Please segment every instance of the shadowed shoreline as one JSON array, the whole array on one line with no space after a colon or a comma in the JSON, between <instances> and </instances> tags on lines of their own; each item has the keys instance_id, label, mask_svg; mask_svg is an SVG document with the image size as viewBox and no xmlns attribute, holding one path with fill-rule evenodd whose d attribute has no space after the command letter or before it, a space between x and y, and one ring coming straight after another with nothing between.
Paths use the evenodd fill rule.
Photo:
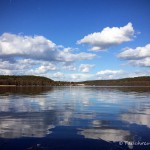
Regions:
<instances>
[{"instance_id":1,"label":"shadowed shoreline","mask_svg":"<svg viewBox=\"0 0 150 150\"><path fill-rule=\"evenodd\" d=\"M150 86L150 76L146 76L130 78L117 79L107 80L98 80L84 81L78 82L60 81L55 81L51 79L45 77L37 76L14 76L4 75L0 75L0 86L29 86L33 87L42 86Z\"/></svg>"}]
</instances>

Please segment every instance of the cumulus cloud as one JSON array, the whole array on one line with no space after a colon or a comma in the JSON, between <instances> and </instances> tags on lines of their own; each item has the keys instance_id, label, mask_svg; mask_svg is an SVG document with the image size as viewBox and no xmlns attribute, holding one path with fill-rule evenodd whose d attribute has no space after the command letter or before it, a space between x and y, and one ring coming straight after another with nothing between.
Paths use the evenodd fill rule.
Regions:
<instances>
[{"instance_id":1,"label":"cumulus cloud","mask_svg":"<svg viewBox=\"0 0 150 150\"><path fill-rule=\"evenodd\" d=\"M57 72L52 75L47 76L55 80L68 81L76 82L80 81L84 81L93 79L95 76L94 74L90 74L78 73L69 73Z\"/></svg>"},{"instance_id":2,"label":"cumulus cloud","mask_svg":"<svg viewBox=\"0 0 150 150\"><path fill-rule=\"evenodd\" d=\"M148 44L143 47L138 47L134 49L130 48L123 49L125 50L119 54L118 57L122 59L128 60L129 64L137 66L143 66L150 67L150 44Z\"/></svg>"},{"instance_id":3,"label":"cumulus cloud","mask_svg":"<svg viewBox=\"0 0 150 150\"><path fill-rule=\"evenodd\" d=\"M18 56L27 58L42 59L53 59L53 57L52 56L56 54L54 53L57 47L53 42L49 40L42 36L33 36L35 37L28 36L18 35L7 33L5 33L0 36L0 55L5 57L5 56L9 57L13 56ZM51 54L53 55L48 55Z\"/></svg>"},{"instance_id":4,"label":"cumulus cloud","mask_svg":"<svg viewBox=\"0 0 150 150\"><path fill-rule=\"evenodd\" d=\"M69 47L66 48L61 45L57 45L48 39L43 36L28 36L17 34L19 35L9 33L5 33L0 36L0 73L3 74L10 74L8 75L15 74L21 75L23 74L28 75L32 74L33 75L44 75L49 74L49 71L54 71L60 69L60 70L64 68L64 67L68 70L76 70L76 68L74 64L76 61L83 60L88 60L92 59L97 55L90 53L81 52L73 51L75 50Z\"/></svg>"},{"instance_id":5,"label":"cumulus cloud","mask_svg":"<svg viewBox=\"0 0 150 150\"><path fill-rule=\"evenodd\" d=\"M21 60L17 60L12 62L0 60L0 73L5 75L9 74L9 75L14 74L23 75L21 74L28 75L40 75L47 72L57 70L57 67L53 64L51 62L38 60L24 59L19 59Z\"/></svg>"},{"instance_id":6,"label":"cumulus cloud","mask_svg":"<svg viewBox=\"0 0 150 150\"><path fill-rule=\"evenodd\" d=\"M28 70L30 70L32 65L30 63L26 63L29 61L21 61L19 60L11 62L2 60L1 58L0 61L0 74L7 75L18 74L22 74L23 69L26 74L27 69Z\"/></svg>"},{"instance_id":7,"label":"cumulus cloud","mask_svg":"<svg viewBox=\"0 0 150 150\"><path fill-rule=\"evenodd\" d=\"M61 72L57 72L53 74L53 77L57 79L62 79L64 76L65 75Z\"/></svg>"},{"instance_id":8,"label":"cumulus cloud","mask_svg":"<svg viewBox=\"0 0 150 150\"><path fill-rule=\"evenodd\" d=\"M96 75L98 78L99 79L115 79L120 78L124 76L124 71L122 70L104 70L97 72Z\"/></svg>"},{"instance_id":9,"label":"cumulus cloud","mask_svg":"<svg viewBox=\"0 0 150 150\"><path fill-rule=\"evenodd\" d=\"M76 66L72 65L68 66L64 66L64 68L69 70L70 71L76 71Z\"/></svg>"},{"instance_id":10,"label":"cumulus cloud","mask_svg":"<svg viewBox=\"0 0 150 150\"><path fill-rule=\"evenodd\" d=\"M41 66L35 69L32 69L28 71L28 74L34 74L39 75L47 72L51 70L56 70L56 67L54 65L50 64L49 66Z\"/></svg>"},{"instance_id":11,"label":"cumulus cloud","mask_svg":"<svg viewBox=\"0 0 150 150\"><path fill-rule=\"evenodd\" d=\"M88 60L93 59L96 55L95 54L82 52L77 54L75 54L68 52L64 51L60 51L58 57L58 59L57 60L65 62L70 62L78 60Z\"/></svg>"},{"instance_id":12,"label":"cumulus cloud","mask_svg":"<svg viewBox=\"0 0 150 150\"><path fill-rule=\"evenodd\" d=\"M71 71L76 71L77 69L75 64L71 63L70 63L66 62L68 63L63 63L62 70L65 70L63 69Z\"/></svg>"},{"instance_id":13,"label":"cumulus cloud","mask_svg":"<svg viewBox=\"0 0 150 150\"><path fill-rule=\"evenodd\" d=\"M90 34L86 36L82 39L78 41L77 40L77 44L89 44L91 46L91 50L94 51L104 50L116 45L118 45L124 42L127 42L132 40L134 36L134 30L132 25L133 24L129 22L128 24L122 27L111 27L113 28L108 27L104 28L101 32L95 32Z\"/></svg>"},{"instance_id":14,"label":"cumulus cloud","mask_svg":"<svg viewBox=\"0 0 150 150\"><path fill-rule=\"evenodd\" d=\"M148 44L144 47L138 47L134 49L130 48L127 48L117 56L121 57L119 58L128 59L136 59L141 58L150 57L150 44Z\"/></svg>"},{"instance_id":15,"label":"cumulus cloud","mask_svg":"<svg viewBox=\"0 0 150 150\"><path fill-rule=\"evenodd\" d=\"M81 73L77 73L75 74L70 74L67 76L70 81L77 81L75 82L80 81L84 81L92 79L94 76L93 74L87 74Z\"/></svg>"},{"instance_id":16,"label":"cumulus cloud","mask_svg":"<svg viewBox=\"0 0 150 150\"><path fill-rule=\"evenodd\" d=\"M90 69L94 67L94 65L88 64L81 64L79 68L80 71L84 73L88 73L90 70Z\"/></svg>"},{"instance_id":17,"label":"cumulus cloud","mask_svg":"<svg viewBox=\"0 0 150 150\"><path fill-rule=\"evenodd\" d=\"M97 79L101 80L110 79L118 79L131 77L144 76L149 76L150 72L149 70L141 70L137 71L129 72L122 70L103 70L101 71L100 71L96 73L93 74L89 73L80 73L68 74L64 74L64 78L67 79L69 80L67 81L82 81L93 80Z\"/></svg>"},{"instance_id":18,"label":"cumulus cloud","mask_svg":"<svg viewBox=\"0 0 150 150\"><path fill-rule=\"evenodd\" d=\"M76 54L72 53L71 52L70 48L64 48L63 46L57 45L48 39L43 36L26 36L13 34L7 33L5 33L0 36L0 57L3 59L13 58L18 57L39 60L58 61L63 62L67 61L71 61L82 60L91 59L95 57L95 54L87 53L80 53Z\"/></svg>"},{"instance_id":19,"label":"cumulus cloud","mask_svg":"<svg viewBox=\"0 0 150 150\"><path fill-rule=\"evenodd\" d=\"M146 67L150 67L150 57L146 57L148 58L145 58L137 60L129 60L129 64L136 66Z\"/></svg>"}]
</instances>

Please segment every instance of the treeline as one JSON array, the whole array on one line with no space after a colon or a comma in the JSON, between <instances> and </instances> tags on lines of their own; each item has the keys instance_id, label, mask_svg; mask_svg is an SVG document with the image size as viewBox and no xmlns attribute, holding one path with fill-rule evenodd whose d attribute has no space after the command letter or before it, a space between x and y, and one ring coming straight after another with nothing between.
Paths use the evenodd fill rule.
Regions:
<instances>
[{"instance_id":1,"label":"treeline","mask_svg":"<svg viewBox=\"0 0 150 150\"><path fill-rule=\"evenodd\" d=\"M112 80L96 80L80 82L71 82L59 81L55 81L51 79L45 77L37 76L14 76L4 75L0 75L0 85L7 85L12 86L10 85L19 86L78 86L82 85L89 86L150 86L150 76L139 77L129 78L120 79Z\"/></svg>"},{"instance_id":2,"label":"treeline","mask_svg":"<svg viewBox=\"0 0 150 150\"><path fill-rule=\"evenodd\" d=\"M82 84L92 86L150 86L150 76L145 76L141 77L127 78L122 79L110 80L97 80L89 81L79 82L79 84Z\"/></svg>"},{"instance_id":3,"label":"treeline","mask_svg":"<svg viewBox=\"0 0 150 150\"><path fill-rule=\"evenodd\" d=\"M56 82L50 79L45 77L35 76L14 76L4 75L0 75L0 85L9 85L24 86L52 86L56 84Z\"/></svg>"}]
</instances>

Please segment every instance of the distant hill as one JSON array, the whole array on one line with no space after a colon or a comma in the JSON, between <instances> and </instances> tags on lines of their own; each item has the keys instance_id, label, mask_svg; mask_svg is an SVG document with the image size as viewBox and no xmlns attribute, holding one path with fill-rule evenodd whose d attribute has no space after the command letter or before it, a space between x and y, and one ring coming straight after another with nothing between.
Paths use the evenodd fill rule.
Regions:
<instances>
[{"instance_id":1,"label":"distant hill","mask_svg":"<svg viewBox=\"0 0 150 150\"><path fill-rule=\"evenodd\" d=\"M4 75L0 75L0 85L9 85L24 86L41 86L39 85L44 86L49 86L53 85L52 86L56 84L55 81L54 81L50 79L45 77L35 76L14 76Z\"/></svg>"},{"instance_id":2,"label":"distant hill","mask_svg":"<svg viewBox=\"0 0 150 150\"><path fill-rule=\"evenodd\" d=\"M45 77L37 76L14 76L4 75L0 75L0 85L19 86L71 86L69 85L75 86L79 85L92 86L150 86L150 76L137 77L131 78L127 78L112 80L95 80L79 82L73 82L55 81L53 80Z\"/></svg>"},{"instance_id":3,"label":"distant hill","mask_svg":"<svg viewBox=\"0 0 150 150\"><path fill-rule=\"evenodd\" d=\"M110 80L95 80L80 82L77 83L80 84L81 84L93 86L93 85L96 86L150 86L150 76L145 76L141 77L127 78L120 79Z\"/></svg>"}]
</instances>

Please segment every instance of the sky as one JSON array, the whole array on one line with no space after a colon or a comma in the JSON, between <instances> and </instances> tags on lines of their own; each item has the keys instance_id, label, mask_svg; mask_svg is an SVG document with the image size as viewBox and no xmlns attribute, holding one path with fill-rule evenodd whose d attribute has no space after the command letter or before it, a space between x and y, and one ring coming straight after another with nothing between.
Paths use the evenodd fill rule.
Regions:
<instances>
[{"instance_id":1,"label":"sky","mask_svg":"<svg viewBox=\"0 0 150 150\"><path fill-rule=\"evenodd\" d=\"M150 76L150 0L68 0L0 0L0 75L31 75L44 76L54 80L73 81L77 81L109 79L115 79L140 76Z\"/></svg>"}]
</instances>

